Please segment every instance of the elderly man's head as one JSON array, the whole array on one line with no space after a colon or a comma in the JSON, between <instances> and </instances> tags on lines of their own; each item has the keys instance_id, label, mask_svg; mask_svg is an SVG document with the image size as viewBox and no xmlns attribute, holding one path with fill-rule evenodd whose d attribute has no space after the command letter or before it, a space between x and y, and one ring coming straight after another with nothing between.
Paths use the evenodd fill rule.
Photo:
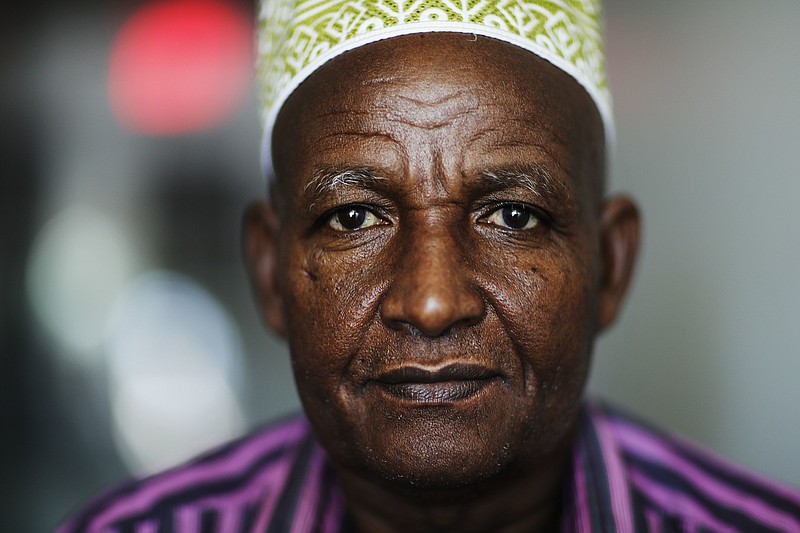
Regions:
<instances>
[{"instance_id":1,"label":"elderly man's head","mask_svg":"<svg viewBox=\"0 0 800 533\"><path fill-rule=\"evenodd\" d=\"M267 322L288 339L299 393L316 432L343 477L376 483L392 490L431 493L490 486L561 468L586 380L594 336L613 321L630 278L639 224L635 207L625 198L603 199L605 148L603 122L591 97L571 76L523 49L488 38L450 33L410 35L373 43L341 55L318 70L294 91L276 118L272 155L276 181L271 202L250 211L248 245L253 276Z\"/></svg>"}]
</instances>

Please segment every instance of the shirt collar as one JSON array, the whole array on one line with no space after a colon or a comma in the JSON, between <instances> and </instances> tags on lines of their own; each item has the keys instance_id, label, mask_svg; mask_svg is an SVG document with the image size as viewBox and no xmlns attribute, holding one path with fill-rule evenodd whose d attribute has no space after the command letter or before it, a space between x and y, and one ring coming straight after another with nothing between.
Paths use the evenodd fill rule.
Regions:
<instances>
[{"instance_id":1,"label":"shirt collar","mask_svg":"<svg viewBox=\"0 0 800 533\"><path fill-rule=\"evenodd\" d=\"M565 484L565 503L562 521L562 532L569 533L610 532L626 532L634 530L634 520L627 473L610 424L602 407L592 403L587 403L582 410L579 420L579 428L574 446L571 472Z\"/></svg>"}]
</instances>

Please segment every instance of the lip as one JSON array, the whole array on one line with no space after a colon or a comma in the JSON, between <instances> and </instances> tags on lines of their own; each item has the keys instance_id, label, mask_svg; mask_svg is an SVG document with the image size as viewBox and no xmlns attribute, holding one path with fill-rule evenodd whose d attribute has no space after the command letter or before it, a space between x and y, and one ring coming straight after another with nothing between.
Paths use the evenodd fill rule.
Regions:
<instances>
[{"instance_id":1,"label":"lip","mask_svg":"<svg viewBox=\"0 0 800 533\"><path fill-rule=\"evenodd\" d=\"M432 369L416 366L405 366L387 371L379 375L375 382L384 391L389 395L403 401L418 404L445 404L466 400L475 396L492 383L500 378L498 372L482 365L455 363L436 369Z\"/></svg>"}]
</instances>

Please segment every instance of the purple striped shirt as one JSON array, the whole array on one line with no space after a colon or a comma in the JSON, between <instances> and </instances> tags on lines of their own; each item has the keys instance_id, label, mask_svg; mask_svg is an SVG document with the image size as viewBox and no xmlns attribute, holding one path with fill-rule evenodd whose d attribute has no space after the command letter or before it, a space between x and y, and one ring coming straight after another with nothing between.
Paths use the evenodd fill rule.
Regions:
<instances>
[{"instance_id":1,"label":"purple striped shirt","mask_svg":"<svg viewBox=\"0 0 800 533\"><path fill-rule=\"evenodd\" d=\"M565 496L561 530L566 533L603 532L742 532L770 531L800 533L800 491L764 479L676 437L659 432L603 406L591 404L584 409L573 453L573 461L564 483ZM306 419L299 417L278 424L230 444L188 464L146 479L126 483L100 497L59 529L57 533L135 533L342 532L348 530L343 497L324 451L319 446Z\"/></svg>"}]
</instances>

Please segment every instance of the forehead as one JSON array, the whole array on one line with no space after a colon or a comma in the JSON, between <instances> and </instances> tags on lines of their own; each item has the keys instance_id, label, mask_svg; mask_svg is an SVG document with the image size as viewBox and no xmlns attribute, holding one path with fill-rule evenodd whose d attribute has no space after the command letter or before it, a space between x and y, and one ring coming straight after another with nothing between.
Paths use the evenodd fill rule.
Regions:
<instances>
[{"instance_id":1,"label":"forehead","mask_svg":"<svg viewBox=\"0 0 800 533\"><path fill-rule=\"evenodd\" d=\"M462 173L485 162L490 152L494 160L550 166L549 170L566 173L571 179L602 181L603 154L603 131L599 113L585 90L567 74L527 51L499 41L467 35L443 33L413 35L386 40L357 49L336 58L307 79L288 100L278 118L273 137L274 164L279 179L314 175L323 166L343 165L408 167L438 157L440 163Z\"/></svg>"}]
</instances>

